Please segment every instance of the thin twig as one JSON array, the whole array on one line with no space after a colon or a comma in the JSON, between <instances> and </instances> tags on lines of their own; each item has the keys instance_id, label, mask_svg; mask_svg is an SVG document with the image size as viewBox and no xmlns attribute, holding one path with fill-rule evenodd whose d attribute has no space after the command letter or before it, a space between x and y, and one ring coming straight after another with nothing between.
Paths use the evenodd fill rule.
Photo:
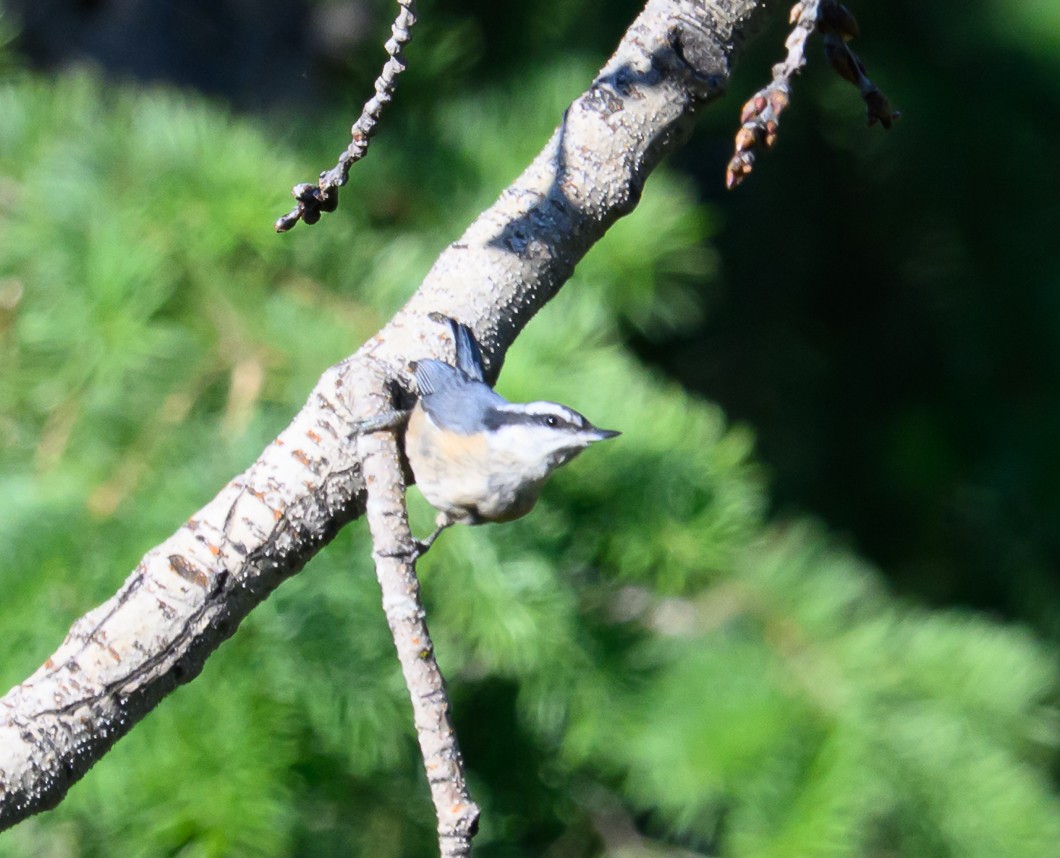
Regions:
<instances>
[{"instance_id":1,"label":"thin twig","mask_svg":"<svg viewBox=\"0 0 1060 858\"><path fill-rule=\"evenodd\" d=\"M451 707L426 624L415 567L416 547L409 527L404 500L405 488L396 437L391 430L358 437L367 492L366 515L373 542L373 555L386 618L392 634L413 708L414 721L438 822L440 858L466 858L471 855L471 840L478 828L479 809L469 796L463 764L451 718Z\"/></svg>"},{"instance_id":2,"label":"thin twig","mask_svg":"<svg viewBox=\"0 0 1060 858\"><path fill-rule=\"evenodd\" d=\"M768 148L775 144L780 115L790 102L791 79L806 65L806 47L808 39L816 25L821 0L804 0L793 5L790 18L793 28L785 43L788 53L783 61L774 65L772 69L773 81L756 93L743 107L741 113L741 126L735 137L735 152L726 170L726 188L733 189L752 171L756 149L762 146Z\"/></svg>"},{"instance_id":3,"label":"thin twig","mask_svg":"<svg viewBox=\"0 0 1060 858\"><path fill-rule=\"evenodd\" d=\"M375 94L364 106L360 115L351 128L351 142L340 156L335 167L320 174L318 184L303 183L293 186L292 194L298 202L294 208L275 222L274 229L282 233L291 229L301 220L310 225L318 221L322 213L334 211L338 204L338 189L347 183L352 165L365 156L383 109L392 100L398 75L405 69L404 48L411 39L411 29L416 21L415 0L398 0L399 10L391 29L392 35L385 45L388 58L374 84Z\"/></svg>"},{"instance_id":4,"label":"thin twig","mask_svg":"<svg viewBox=\"0 0 1060 858\"><path fill-rule=\"evenodd\" d=\"M900 112L894 109L888 100L878 88L867 76L864 64L847 43L859 35L859 28L853 15L836 0L822 0L817 25L823 37L826 57L834 70L842 77L856 86L866 105L868 126L872 126L878 122L886 129L890 129L894 121L901 117Z\"/></svg>"},{"instance_id":5,"label":"thin twig","mask_svg":"<svg viewBox=\"0 0 1060 858\"><path fill-rule=\"evenodd\" d=\"M826 57L835 71L858 88L867 108L869 126L879 122L887 130L900 114L866 75L864 64L846 43L860 35L858 25L852 13L836 0L800 0L791 9L790 19L793 29L785 43L788 52L785 60L772 67L773 81L754 95L741 109L741 126L735 136L735 152L726 170L726 187L732 189L741 183L752 170L757 149L772 147L776 141L780 115L789 104L792 78L806 65L806 47L809 35L816 29L822 34Z\"/></svg>"}]
</instances>

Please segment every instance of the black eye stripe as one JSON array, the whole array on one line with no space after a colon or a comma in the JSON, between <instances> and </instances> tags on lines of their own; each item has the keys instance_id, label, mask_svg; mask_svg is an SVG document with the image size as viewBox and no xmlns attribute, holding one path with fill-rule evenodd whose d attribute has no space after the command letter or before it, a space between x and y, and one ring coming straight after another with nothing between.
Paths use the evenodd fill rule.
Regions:
<instances>
[{"instance_id":1,"label":"black eye stripe","mask_svg":"<svg viewBox=\"0 0 1060 858\"><path fill-rule=\"evenodd\" d=\"M535 413L515 410L499 409L487 414L484 419L487 430L497 430L506 425L535 425L550 428L558 428L562 427L577 430L582 430L588 428L588 421L574 412L570 416L551 413Z\"/></svg>"}]
</instances>

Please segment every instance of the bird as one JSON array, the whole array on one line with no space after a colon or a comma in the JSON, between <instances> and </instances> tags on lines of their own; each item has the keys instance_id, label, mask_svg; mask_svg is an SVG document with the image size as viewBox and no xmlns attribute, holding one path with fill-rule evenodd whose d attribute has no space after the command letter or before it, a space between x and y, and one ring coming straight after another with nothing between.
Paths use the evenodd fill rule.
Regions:
<instances>
[{"instance_id":1,"label":"bird","mask_svg":"<svg viewBox=\"0 0 1060 858\"><path fill-rule=\"evenodd\" d=\"M455 343L455 366L436 359L422 359L411 364L419 396L410 413L405 434L405 452L415 480L426 500L438 511L435 533L420 544L422 554L445 528L453 524L475 525L516 520L532 511L549 476L595 442L619 436L619 431L597 428L581 414L561 404L547 401L511 403L487 385L480 347L469 327L447 316L433 314L435 320L449 324Z\"/></svg>"}]
</instances>

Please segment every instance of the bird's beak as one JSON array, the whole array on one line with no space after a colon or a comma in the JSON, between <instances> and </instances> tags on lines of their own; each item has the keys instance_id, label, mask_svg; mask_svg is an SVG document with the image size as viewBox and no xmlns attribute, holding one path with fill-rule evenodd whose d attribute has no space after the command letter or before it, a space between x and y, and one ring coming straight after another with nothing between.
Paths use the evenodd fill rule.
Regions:
<instances>
[{"instance_id":1,"label":"bird's beak","mask_svg":"<svg viewBox=\"0 0 1060 858\"><path fill-rule=\"evenodd\" d=\"M622 432L615 430L609 430L596 428L594 427L590 433L594 436L591 440L596 441L605 440L619 436Z\"/></svg>"}]
</instances>

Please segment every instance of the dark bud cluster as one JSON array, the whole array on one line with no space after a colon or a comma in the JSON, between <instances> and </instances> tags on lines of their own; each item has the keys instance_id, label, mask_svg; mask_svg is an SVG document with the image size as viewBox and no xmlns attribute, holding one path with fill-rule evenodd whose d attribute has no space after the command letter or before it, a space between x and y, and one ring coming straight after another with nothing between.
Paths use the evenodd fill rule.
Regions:
<instances>
[{"instance_id":1,"label":"dark bud cluster","mask_svg":"<svg viewBox=\"0 0 1060 858\"><path fill-rule=\"evenodd\" d=\"M843 78L858 87L867 109L867 118L869 127L879 122L885 129L889 129L900 116L900 112L894 109L884 95L867 76L864 64L847 44L860 34L857 21L849 10L835 0L822 0L816 26L823 37L826 58L834 70Z\"/></svg>"},{"instance_id":2,"label":"dark bud cluster","mask_svg":"<svg viewBox=\"0 0 1060 858\"><path fill-rule=\"evenodd\" d=\"M335 211L338 205L338 187L322 187L306 183L302 183L294 186L292 194L297 201L297 206L276 221L274 227L276 232L283 233L293 228L300 220L310 225L319 221L322 213Z\"/></svg>"}]
</instances>

